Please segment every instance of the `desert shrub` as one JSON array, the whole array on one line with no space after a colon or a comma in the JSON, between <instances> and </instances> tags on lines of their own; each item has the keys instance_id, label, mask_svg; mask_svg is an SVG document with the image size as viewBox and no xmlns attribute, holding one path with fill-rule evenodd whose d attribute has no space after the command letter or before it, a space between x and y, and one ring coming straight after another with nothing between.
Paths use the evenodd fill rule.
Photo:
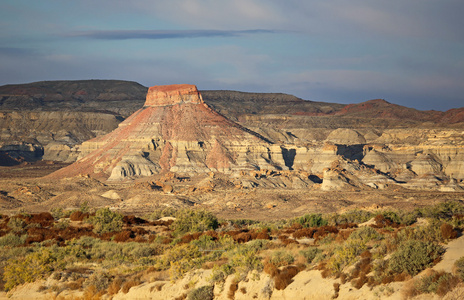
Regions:
<instances>
[{"instance_id":1,"label":"desert shrub","mask_svg":"<svg viewBox=\"0 0 464 300\"><path fill-rule=\"evenodd\" d=\"M109 275L103 272L95 272L87 278L84 282L83 286L86 288L93 285L96 289L97 292L99 292L107 289L109 285Z\"/></svg>"},{"instance_id":2,"label":"desert shrub","mask_svg":"<svg viewBox=\"0 0 464 300\"><path fill-rule=\"evenodd\" d=\"M306 228L311 227L316 227L323 226L328 224L327 220L323 218L321 214L307 214L299 218L295 219L295 223L299 224Z\"/></svg>"},{"instance_id":3,"label":"desert shrub","mask_svg":"<svg viewBox=\"0 0 464 300\"><path fill-rule=\"evenodd\" d=\"M187 300L213 300L214 298L214 294L213 292L214 286L210 285L206 286L203 286L195 289L190 292L187 297Z\"/></svg>"},{"instance_id":4,"label":"desert shrub","mask_svg":"<svg viewBox=\"0 0 464 300\"><path fill-rule=\"evenodd\" d=\"M286 288L292 281L292 278L299 273L300 270L295 266L288 266L279 271L279 268L274 276L275 288L278 290L282 290Z\"/></svg>"},{"instance_id":5,"label":"desert shrub","mask_svg":"<svg viewBox=\"0 0 464 300\"><path fill-rule=\"evenodd\" d=\"M294 256L290 253L286 251L274 251L273 253L272 251L271 257L269 261L272 264L277 267L286 266L291 264L295 261Z\"/></svg>"},{"instance_id":6,"label":"desert shrub","mask_svg":"<svg viewBox=\"0 0 464 300\"><path fill-rule=\"evenodd\" d=\"M87 218L89 217L89 213L84 213L80 211L74 211L69 215L69 219L72 221L82 221Z\"/></svg>"},{"instance_id":7,"label":"desert shrub","mask_svg":"<svg viewBox=\"0 0 464 300\"><path fill-rule=\"evenodd\" d=\"M116 232L120 231L123 225L122 218L124 217L120 214L112 211L108 208L103 208L96 211L94 216L89 218L89 222L94 225L94 232L98 234L102 234L110 232Z\"/></svg>"},{"instance_id":8,"label":"desert shrub","mask_svg":"<svg viewBox=\"0 0 464 300\"><path fill-rule=\"evenodd\" d=\"M460 282L459 278L456 277L449 273L443 272L444 271L438 272L430 269L426 271L425 270L425 274L415 279L404 288L402 292L406 298L415 296L421 294L428 293L433 293L437 294L442 297L458 285Z\"/></svg>"},{"instance_id":9,"label":"desert shrub","mask_svg":"<svg viewBox=\"0 0 464 300\"><path fill-rule=\"evenodd\" d=\"M254 251L259 251L264 250L269 248L272 243L271 242L267 240L258 239L256 240L255 240L248 242L246 246L248 249L252 249Z\"/></svg>"},{"instance_id":10,"label":"desert shrub","mask_svg":"<svg viewBox=\"0 0 464 300\"><path fill-rule=\"evenodd\" d=\"M231 265L227 264L223 264L221 265L214 265L211 276L208 280L212 283L223 282L229 274L230 276L235 270L234 269Z\"/></svg>"},{"instance_id":11,"label":"desert shrub","mask_svg":"<svg viewBox=\"0 0 464 300\"><path fill-rule=\"evenodd\" d=\"M118 293L121 288L121 287L123 283L123 279L119 277L116 277L109 285L107 291L109 295L114 295Z\"/></svg>"},{"instance_id":12,"label":"desert shrub","mask_svg":"<svg viewBox=\"0 0 464 300\"><path fill-rule=\"evenodd\" d=\"M27 234L19 236L12 233L10 233L2 237L0 237L0 246L5 247L14 247L19 246L24 244L27 238Z\"/></svg>"},{"instance_id":13,"label":"desert shrub","mask_svg":"<svg viewBox=\"0 0 464 300\"><path fill-rule=\"evenodd\" d=\"M461 279L464 283L464 256L455 261L454 266L454 270L453 270L456 275L461 278Z\"/></svg>"},{"instance_id":14,"label":"desert shrub","mask_svg":"<svg viewBox=\"0 0 464 300\"><path fill-rule=\"evenodd\" d=\"M185 209L183 210L179 210L176 214L176 219L171 226L176 234L183 234L189 232L198 232L217 229L219 225L218 220L212 213L204 210L197 210Z\"/></svg>"},{"instance_id":15,"label":"desert shrub","mask_svg":"<svg viewBox=\"0 0 464 300\"><path fill-rule=\"evenodd\" d=\"M116 242L126 242L130 240L130 239L134 237L133 233L129 230L126 230L119 232L116 234L115 233L113 240Z\"/></svg>"},{"instance_id":16,"label":"desert shrub","mask_svg":"<svg viewBox=\"0 0 464 300\"><path fill-rule=\"evenodd\" d=\"M337 273L342 271L345 267L350 265L355 262L360 254L367 249L366 244L359 240L351 239L335 249L333 254L331 258L329 259L328 263L328 267L332 272Z\"/></svg>"},{"instance_id":17,"label":"desert shrub","mask_svg":"<svg viewBox=\"0 0 464 300\"><path fill-rule=\"evenodd\" d=\"M434 243L417 240L407 240L398 246L397 251L393 253L389 261L389 265L390 269L397 273L405 272L413 276L415 275L424 269L432 265L434 261L438 259L444 251L442 247Z\"/></svg>"},{"instance_id":18,"label":"desert shrub","mask_svg":"<svg viewBox=\"0 0 464 300\"><path fill-rule=\"evenodd\" d=\"M421 214L425 217L432 218L440 220L452 218L453 215L464 214L464 205L458 201L450 201L448 202L440 203L436 205L432 206L426 206L420 210Z\"/></svg>"},{"instance_id":19,"label":"desert shrub","mask_svg":"<svg viewBox=\"0 0 464 300\"><path fill-rule=\"evenodd\" d=\"M51 214L55 220L58 220L65 217L68 217L70 213L70 211L64 211L63 208L55 207L53 208L51 208L50 211Z\"/></svg>"},{"instance_id":20,"label":"desert shrub","mask_svg":"<svg viewBox=\"0 0 464 300\"><path fill-rule=\"evenodd\" d=\"M91 248L100 243L101 243L101 240L97 238L90 236L83 236L79 238L80 239L70 241L69 245L75 245L80 246L83 248Z\"/></svg>"},{"instance_id":21,"label":"desert shrub","mask_svg":"<svg viewBox=\"0 0 464 300\"><path fill-rule=\"evenodd\" d=\"M129 255L133 257L134 259L138 259L151 256L154 256L162 253L162 250L160 246L155 244L137 244L129 253Z\"/></svg>"},{"instance_id":22,"label":"desert shrub","mask_svg":"<svg viewBox=\"0 0 464 300\"><path fill-rule=\"evenodd\" d=\"M412 211L392 211L390 210L386 211L382 211L380 214L386 219L396 224L411 225L416 222L418 218L422 216L422 213L417 209L416 209Z\"/></svg>"},{"instance_id":23,"label":"desert shrub","mask_svg":"<svg viewBox=\"0 0 464 300\"><path fill-rule=\"evenodd\" d=\"M168 208L160 209L156 210L149 214L143 217L151 221L155 221L161 218L166 217L175 217L177 210L171 207L166 207Z\"/></svg>"},{"instance_id":24,"label":"desert shrub","mask_svg":"<svg viewBox=\"0 0 464 300\"><path fill-rule=\"evenodd\" d=\"M443 224L446 224L436 220L432 220L429 224L425 226L421 226L413 228L407 228L399 232L397 236L398 241L413 240L411 239L418 240L429 242L438 243L447 241L447 237L455 236L453 235L458 233L456 232L455 234L453 229L449 230L449 227L446 225L442 228Z\"/></svg>"},{"instance_id":25,"label":"desert shrub","mask_svg":"<svg viewBox=\"0 0 464 300\"><path fill-rule=\"evenodd\" d=\"M38 279L46 277L52 273L56 265L57 261L49 249L42 249L41 251L35 252L27 255L23 258L16 258L8 261L4 269L5 290L10 290L16 286L28 282L32 282Z\"/></svg>"},{"instance_id":26,"label":"desert shrub","mask_svg":"<svg viewBox=\"0 0 464 300\"><path fill-rule=\"evenodd\" d=\"M14 232L20 232L25 228L27 224L26 223L23 219L17 217L14 217L10 218L7 224L8 228L9 228Z\"/></svg>"},{"instance_id":27,"label":"desert shrub","mask_svg":"<svg viewBox=\"0 0 464 300\"><path fill-rule=\"evenodd\" d=\"M297 229L296 231L292 233L292 236L297 239L299 239L305 237L309 238L313 238L315 232L316 234L317 230L313 228L300 228L302 229Z\"/></svg>"},{"instance_id":28,"label":"desert shrub","mask_svg":"<svg viewBox=\"0 0 464 300\"><path fill-rule=\"evenodd\" d=\"M232 249L224 253L223 256L227 257L228 261L227 265L240 276L246 275L249 271L254 270L262 271L263 265L261 259L258 254L259 252L258 247L251 245L243 244L245 245L239 245ZM264 241L262 240L255 240L258 241Z\"/></svg>"},{"instance_id":29,"label":"desert shrub","mask_svg":"<svg viewBox=\"0 0 464 300\"><path fill-rule=\"evenodd\" d=\"M356 230L350 234L349 239L354 240L352 239L357 240L356 239L361 241L364 243L366 243L372 240L378 240L382 239L382 235L377 232L374 228L368 226L364 226Z\"/></svg>"},{"instance_id":30,"label":"desert shrub","mask_svg":"<svg viewBox=\"0 0 464 300\"><path fill-rule=\"evenodd\" d=\"M137 278L130 280L125 282L122 286L121 291L126 294L127 294L132 287L136 286L141 284L141 281Z\"/></svg>"},{"instance_id":31,"label":"desert shrub","mask_svg":"<svg viewBox=\"0 0 464 300\"><path fill-rule=\"evenodd\" d=\"M193 239L190 243L196 246L200 249L204 251L217 249L216 248L218 247L218 243L214 240L214 238L208 235L201 235L198 239L194 240Z\"/></svg>"},{"instance_id":32,"label":"desert shrub","mask_svg":"<svg viewBox=\"0 0 464 300\"><path fill-rule=\"evenodd\" d=\"M369 220L373 217L373 213L368 211L362 210L351 210L353 211L349 211L342 214L334 214L329 216L328 220L330 224L339 225L339 224L354 223L363 223Z\"/></svg>"},{"instance_id":33,"label":"desert shrub","mask_svg":"<svg viewBox=\"0 0 464 300\"><path fill-rule=\"evenodd\" d=\"M301 250L299 253L305 258L307 263L311 263L316 257L316 256L323 251L318 248L314 247L311 247L304 250Z\"/></svg>"},{"instance_id":34,"label":"desert shrub","mask_svg":"<svg viewBox=\"0 0 464 300\"><path fill-rule=\"evenodd\" d=\"M64 219L59 221L54 224L54 228L61 230L64 230L70 226L70 223L68 219Z\"/></svg>"},{"instance_id":35,"label":"desert shrub","mask_svg":"<svg viewBox=\"0 0 464 300\"><path fill-rule=\"evenodd\" d=\"M447 223L443 223L440 227L441 234L443 238L443 239L447 240L448 239L453 239L457 238L458 234L458 233L453 227L453 226Z\"/></svg>"},{"instance_id":36,"label":"desert shrub","mask_svg":"<svg viewBox=\"0 0 464 300\"><path fill-rule=\"evenodd\" d=\"M202 254L196 246L189 244L184 244L180 245L177 245L165 252L163 256L158 262L158 267L166 269L170 268L169 269L170 275L172 280L177 279L183 277L185 273L191 270L196 267L200 267L203 262L201 258Z\"/></svg>"}]
</instances>

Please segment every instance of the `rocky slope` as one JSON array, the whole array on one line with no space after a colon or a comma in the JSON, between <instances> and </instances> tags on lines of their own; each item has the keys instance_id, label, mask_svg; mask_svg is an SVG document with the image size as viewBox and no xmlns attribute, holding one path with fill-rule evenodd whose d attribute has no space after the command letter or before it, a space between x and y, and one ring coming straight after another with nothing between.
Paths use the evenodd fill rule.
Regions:
<instances>
[{"instance_id":1,"label":"rocky slope","mask_svg":"<svg viewBox=\"0 0 464 300\"><path fill-rule=\"evenodd\" d=\"M256 169L281 169L284 164L281 149L257 134L227 119L213 110L205 104L195 86L185 85L155 86L148 90L145 105L120 124L118 128L110 133L85 142L81 145L79 160L70 166L51 174L50 178L70 177L80 174L99 174L112 180L124 179L128 177L147 176L162 172L201 173L213 171L226 172Z\"/></svg>"}]
</instances>

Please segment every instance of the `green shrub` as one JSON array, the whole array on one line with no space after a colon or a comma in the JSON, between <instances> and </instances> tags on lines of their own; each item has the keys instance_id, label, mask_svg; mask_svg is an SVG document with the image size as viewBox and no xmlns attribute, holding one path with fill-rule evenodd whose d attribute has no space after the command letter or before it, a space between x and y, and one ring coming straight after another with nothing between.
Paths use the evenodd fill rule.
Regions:
<instances>
[{"instance_id":1,"label":"green shrub","mask_svg":"<svg viewBox=\"0 0 464 300\"><path fill-rule=\"evenodd\" d=\"M10 233L2 237L0 237L0 246L5 247L14 247L22 245L25 241L27 237L27 234L20 236L16 235L12 233Z\"/></svg>"},{"instance_id":2,"label":"green shrub","mask_svg":"<svg viewBox=\"0 0 464 300\"><path fill-rule=\"evenodd\" d=\"M62 208L52 208L50 211L51 214L55 220L58 220L62 218L68 218L72 211L70 210L65 210Z\"/></svg>"},{"instance_id":3,"label":"green shrub","mask_svg":"<svg viewBox=\"0 0 464 300\"><path fill-rule=\"evenodd\" d=\"M383 238L383 236L377 232L374 228L367 226L363 226L350 234L349 239L354 240L360 240L364 243L366 243L372 240L379 240Z\"/></svg>"},{"instance_id":4,"label":"green shrub","mask_svg":"<svg viewBox=\"0 0 464 300\"><path fill-rule=\"evenodd\" d=\"M162 258L157 261L157 267L162 269L166 269L170 268L171 279L175 279L183 277L184 274L189 271L196 267L200 267L202 263L202 252L195 246L191 244L184 244L180 245L177 245L165 252Z\"/></svg>"},{"instance_id":5,"label":"green shrub","mask_svg":"<svg viewBox=\"0 0 464 300\"><path fill-rule=\"evenodd\" d=\"M109 284L109 275L103 272L95 272L87 278L84 282L83 287L86 288L92 286L94 286L97 292L99 292L108 288Z\"/></svg>"},{"instance_id":6,"label":"green shrub","mask_svg":"<svg viewBox=\"0 0 464 300\"><path fill-rule=\"evenodd\" d=\"M108 208L103 208L96 211L95 216L91 217L89 221L94 227L94 233L101 234L109 232L117 232L121 230L123 225L123 215L112 211Z\"/></svg>"},{"instance_id":7,"label":"green shrub","mask_svg":"<svg viewBox=\"0 0 464 300\"><path fill-rule=\"evenodd\" d=\"M8 221L7 226L14 232L20 232L26 227L26 223L21 218L13 217Z\"/></svg>"},{"instance_id":8,"label":"green shrub","mask_svg":"<svg viewBox=\"0 0 464 300\"><path fill-rule=\"evenodd\" d=\"M70 226L70 221L68 219L64 219L59 221L54 224L54 227L61 230L64 230Z\"/></svg>"},{"instance_id":9,"label":"green shrub","mask_svg":"<svg viewBox=\"0 0 464 300\"><path fill-rule=\"evenodd\" d=\"M420 210L421 214L425 217L441 220L445 219L446 220L452 218L453 215L460 214L464 214L464 205L457 201L450 201L448 202L440 203L436 205L432 206L426 206Z\"/></svg>"},{"instance_id":10,"label":"green shrub","mask_svg":"<svg viewBox=\"0 0 464 300\"><path fill-rule=\"evenodd\" d=\"M357 223L355 224L363 223L371 219L374 215L373 213L368 211L362 210L351 210L353 211L349 211L342 214L334 214L329 216L329 223L335 225L350 223Z\"/></svg>"},{"instance_id":11,"label":"green shrub","mask_svg":"<svg viewBox=\"0 0 464 300\"><path fill-rule=\"evenodd\" d=\"M448 292L454 289L461 281L459 278L443 271L438 272L431 269L424 271L425 274L413 280L413 284L406 287L406 289L402 292L408 296L414 296L425 293L433 293L437 294L441 297L445 296Z\"/></svg>"},{"instance_id":12,"label":"green shrub","mask_svg":"<svg viewBox=\"0 0 464 300\"><path fill-rule=\"evenodd\" d=\"M412 211L392 211L390 210L386 211L382 211L380 214L386 219L398 224L410 225L416 222L418 218L422 216L422 213L417 209L416 209Z\"/></svg>"},{"instance_id":13,"label":"green shrub","mask_svg":"<svg viewBox=\"0 0 464 300\"><path fill-rule=\"evenodd\" d=\"M171 207L166 207L168 208L154 210L153 212L143 217L146 219L151 221L155 221L161 219L159 218L168 217L175 217L177 210Z\"/></svg>"},{"instance_id":14,"label":"green shrub","mask_svg":"<svg viewBox=\"0 0 464 300\"><path fill-rule=\"evenodd\" d=\"M413 228L407 228L403 230L398 234L398 238L400 241L411 240L419 240L427 242L441 243L446 241L448 236L444 237L441 227L444 223L440 221L435 220L431 220L429 224L425 226L420 226Z\"/></svg>"},{"instance_id":15,"label":"green shrub","mask_svg":"<svg viewBox=\"0 0 464 300\"><path fill-rule=\"evenodd\" d=\"M290 253L286 251L275 251L271 253L270 263L271 263L276 267L286 266L292 264L294 261L295 260L293 255Z\"/></svg>"},{"instance_id":16,"label":"green shrub","mask_svg":"<svg viewBox=\"0 0 464 300\"><path fill-rule=\"evenodd\" d=\"M303 250L302 249L299 253L306 259L307 263L311 263L315 258L318 254L322 252L319 248L315 247L310 247L310 248Z\"/></svg>"},{"instance_id":17,"label":"green shrub","mask_svg":"<svg viewBox=\"0 0 464 300\"><path fill-rule=\"evenodd\" d=\"M176 219L172 225L171 224L172 228L176 234L183 234L189 232L199 232L211 230L218 228L218 219L210 212L203 210L197 210L185 209L183 210L179 210L176 214Z\"/></svg>"},{"instance_id":18,"label":"green shrub","mask_svg":"<svg viewBox=\"0 0 464 300\"><path fill-rule=\"evenodd\" d=\"M413 276L419 273L419 272L432 265L435 260L440 257L443 252L443 247L431 242L426 242L418 240L407 240L400 244L396 252L393 253L389 261L389 268L397 273L405 272Z\"/></svg>"},{"instance_id":19,"label":"green shrub","mask_svg":"<svg viewBox=\"0 0 464 300\"><path fill-rule=\"evenodd\" d=\"M56 266L57 262L56 257L54 257L51 251L47 249L42 249L41 251L35 252L27 255L23 258L10 259L4 269L5 290L10 290L16 286L28 282L34 282L35 280L43 278L51 274Z\"/></svg>"},{"instance_id":20,"label":"green shrub","mask_svg":"<svg viewBox=\"0 0 464 300\"><path fill-rule=\"evenodd\" d=\"M272 243L268 240L258 239L250 241L246 244L246 246L247 248L254 251L258 251L268 249L271 244Z\"/></svg>"},{"instance_id":21,"label":"green shrub","mask_svg":"<svg viewBox=\"0 0 464 300\"><path fill-rule=\"evenodd\" d=\"M454 271L457 276L460 277L463 282L464 282L464 256L455 261L454 266Z\"/></svg>"},{"instance_id":22,"label":"green shrub","mask_svg":"<svg viewBox=\"0 0 464 300\"><path fill-rule=\"evenodd\" d=\"M256 247L247 245L248 244L241 244L224 254L228 259L228 263L231 268L240 276L245 276L248 272L252 270L256 270L260 271L263 269L263 265L261 259L258 254L259 252Z\"/></svg>"},{"instance_id":23,"label":"green shrub","mask_svg":"<svg viewBox=\"0 0 464 300\"><path fill-rule=\"evenodd\" d=\"M233 267L231 265L227 264L222 264L224 265L214 265L210 279L209 279L211 283L215 283L222 282L226 279L226 277L230 275L235 271Z\"/></svg>"},{"instance_id":24,"label":"green shrub","mask_svg":"<svg viewBox=\"0 0 464 300\"><path fill-rule=\"evenodd\" d=\"M327 220L323 218L321 214L307 214L297 219L296 218L295 223L299 224L306 228L311 227L317 227L324 226L328 224Z\"/></svg>"},{"instance_id":25,"label":"green shrub","mask_svg":"<svg viewBox=\"0 0 464 300\"><path fill-rule=\"evenodd\" d=\"M206 286L203 286L195 289L190 292L187 297L187 300L213 300L214 298L214 294L213 292L214 286L210 285Z\"/></svg>"},{"instance_id":26,"label":"green shrub","mask_svg":"<svg viewBox=\"0 0 464 300\"><path fill-rule=\"evenodd\" d=\"M345 267L350 265L356 261L361 253L367 249L366 245L360 240L351 239L344 242L345 243L335 249L333 254L331 258L329 259L328 264L329 269L336 273L342 271Z\"/></svg>"}]
</instances>

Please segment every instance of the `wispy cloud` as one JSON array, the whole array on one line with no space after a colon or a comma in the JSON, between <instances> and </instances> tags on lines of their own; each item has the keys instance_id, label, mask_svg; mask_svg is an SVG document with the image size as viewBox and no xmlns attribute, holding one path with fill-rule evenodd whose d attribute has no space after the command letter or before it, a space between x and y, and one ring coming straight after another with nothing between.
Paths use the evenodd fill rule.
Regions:
<instances>
[{"instance_id":1,"label":"wispy cloud","mask_svg":"<svg viewBox=\"0 0 464 300\"><path fill-rule=\"evenodd\" d=\"M276 30L252 29L254 30L102 30L82 31L78 31L65 34L66 37L79 37L106 40L117 40L140 39L172 39L216 37L234 37L247 35L277 33L280 31Z\"/></svg>"}]
</instances>

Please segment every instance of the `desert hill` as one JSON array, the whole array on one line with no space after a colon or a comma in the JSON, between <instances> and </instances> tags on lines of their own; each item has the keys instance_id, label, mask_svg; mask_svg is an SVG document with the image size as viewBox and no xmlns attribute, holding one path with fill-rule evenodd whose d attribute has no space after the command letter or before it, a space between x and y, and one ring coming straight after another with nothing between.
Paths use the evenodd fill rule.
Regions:
<instances>
[{"instance_id":1,"label":"desert hill","mask_svg":"<svg viewBox=\"0 0 464 300\"><path fill-rule=\"evenodd\" d=\"M284 164L280 148L273 146L271 142L231 121L209 108L203 101L195 85L184 85L156 86L149 88L144 106L121 123L118 128L106 135L84 142L80 150L81 154L77 162L50 175L55 178L70 177L82 174L98 174L111 180L123 179L134 176L149 176L160 172L201 173L213 171L224 172L259 169L281 169Z\"/></svg>"}]
</instances>

